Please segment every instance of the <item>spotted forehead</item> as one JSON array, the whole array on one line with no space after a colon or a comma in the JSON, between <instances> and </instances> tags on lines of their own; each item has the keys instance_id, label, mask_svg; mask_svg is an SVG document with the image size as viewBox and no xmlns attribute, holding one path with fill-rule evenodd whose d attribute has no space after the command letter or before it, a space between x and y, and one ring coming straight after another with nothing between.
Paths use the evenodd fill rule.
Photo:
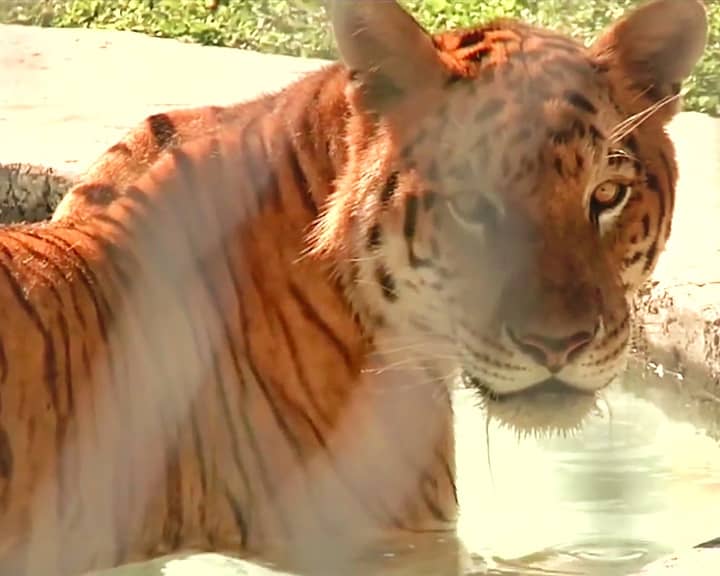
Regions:
<instances>
[{"instance_id":1,"label":"spotted forehead","mask_svg":"<svg viewBox=\"0 0 720 576\"><path fill-rule=\"evenodd\" d=\"M470 88L494 88L502 93L503 103L517 102L520 106L519 111L538 116L538 108L555 99L560 99L586 113L597 113L597 104L592 99L601 98L608 92L606 70L589 53L583 44L565 35L512 20L499 20L481 28L451 31L434 37L434 42L454 72L448 81L448 88L458 83ZM495 102L495 108L499 107L499 102Z\"/></svg>"},{"instance_id":2,"label":"spotted forehead","mask_svg":"<svg viewBox=\"0 0 720 576\"><path fill-rule=\"evenodd\" d=\"M513 59L525 62L537 60L548 61L560 59L566 63L570 60L577 62L587 59L587 51L583 44L566 35L554 31L536 27L514 20L497 20L482 27L469 29L458 29L435 35L433 41L437 49L462 64L457 71L472 74L477 64L485 68L504 64Z\"/></svg>"},{"instance_id":3,"label":"spotted forehead","mask_svg":"<svg viewBox=\"0 0 720 576\"><path fill-rule=\"evenodd\" d=\"M486 195L508 186L521 197L532 187L541 167L547 166L566 176L571 173L581 178L589 166L606 153L606 137L621 115L611 98L606 72L592 57L583 45L567 36L514 21L499 21L482 28L451 32L434 37L434 42L446 59L446 64L454 71L436 108L417 122L401 155L408 167L418 168L430 186L437 186L449 192L484 185Z\"/></svg>"}]
</instances>

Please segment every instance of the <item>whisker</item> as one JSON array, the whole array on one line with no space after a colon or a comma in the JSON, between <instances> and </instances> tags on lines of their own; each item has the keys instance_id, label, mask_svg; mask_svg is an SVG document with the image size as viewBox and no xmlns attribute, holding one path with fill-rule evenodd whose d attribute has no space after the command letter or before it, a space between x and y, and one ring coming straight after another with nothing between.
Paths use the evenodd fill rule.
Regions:
<instances>
[{"instance_id":1,"label":"whisker","mask_svg":"<svg viewBox=\"0 0 720 576\"><path fill-rule=\"evenodd\" d=\"M634 161L638 161L638 158L624 149L612 149L608 154L606 158L611 159L619 158L626 159Z\"/></svg>"},{"instance_id":2,"label":"whisker","mask_svg":"<svg viewBox=\"0 0 720 576\"><path fill-rule=\"evenodd\" d=\"M400 369L426 370L426 367L418 362L419 358L405 358L405 359L394 362L378 368L366 368L361 370L362 373L376 374L378 375L393 370L400 371Z\"/></svg>"},{"instance_id":3,"label":"whisker","mask_svg":"<svg viewBox=\"0 0 720 576\"><path fill-rule=\"evenodd\" d=\"M491 418L490 417L490 412L489 407L486 411L485 425L486 441L486 459L491 486L493 491L496 492L497 491L495 481L491 458L490 435L491 426L490 425Z\"/></svg>"},{"instance_id":4,"label":"whisker","mask_svg":"<svg viewBox=\"0 0 720 576\"><path fill-rule=\"evenodd\" d=\"M633 115L622 121L610 132L609 143L617 143L623 139L645 121L666 105L680 98L680 93L667 96L643 110Z\"/></svg>"},{"instance_id":5,"label":"whisker","mask_svg":"<svg viewBox=\"0 0 720 576\"><path fill-rule=\"evenodd\" d=\"M378 260L382 258L382 254L378 253L365 256L361 256L349 258L343 260L344 263L355 263L372 262Z\"/></svg>"}]
</instances>

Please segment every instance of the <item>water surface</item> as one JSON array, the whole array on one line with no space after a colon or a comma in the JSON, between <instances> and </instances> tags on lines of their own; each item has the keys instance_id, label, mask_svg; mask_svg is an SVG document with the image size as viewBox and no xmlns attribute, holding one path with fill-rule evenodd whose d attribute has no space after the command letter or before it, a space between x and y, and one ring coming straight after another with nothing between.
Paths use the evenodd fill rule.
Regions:
<instances>
[{"instance_id":1,"label":"water surface","mask_svg":"<svg viewBox=\"0 0 720 576\"><path fill-rule=\"evenodd\" d=\"M559 575L626 576L659 557L720 535L720 445L690 425L670 421L652 404L615 391L607 396L608 409L590 419L580 435L564 438L517 438L513 432L488 424L482 411L477 408L470 392L462 389L456 394L458 485L461 508L458 536L465 550L458 561L456 541L431 536L363 552L340 576L376 574L386 576L449 576L483 574L512 576ZM268 575L268 569L219 555L203 554L102 572L104 576L188 576L198 574L213 576ZM443 567L463 563L458 570Z\"/></svg>"}]
</instances>

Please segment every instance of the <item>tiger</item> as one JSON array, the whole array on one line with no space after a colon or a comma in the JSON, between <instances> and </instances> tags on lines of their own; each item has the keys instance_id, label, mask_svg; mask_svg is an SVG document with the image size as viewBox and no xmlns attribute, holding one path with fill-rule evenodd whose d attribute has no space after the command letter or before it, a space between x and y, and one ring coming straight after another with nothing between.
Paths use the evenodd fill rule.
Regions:
<instances>
[{"instance_id":1,"label":"tiger","mask_svg":"<svg viewBox=\"0 0 720 576\"><path fill-rule=\"evenodd\" d=\"M609 385L622 374L629 351L632 297L651 274L670 234L678 167L665 126L678 111L681 87L705 49L708 16L701 0L652 0L627 12L587 45L555 31L508 18L439 33L428 32L397 1L333 1L326 6L340 58L280 90L233 106L173 110L149 117L103 154L63 199L48 222L7 225L0 230L0 573L69 575L188 550L222 551L291 561L309 570L337 573L368 543L399 536L454 534L458 511L451 392L458 380L473 389L489 418L520 433L545 434L579 430Z\"/></svg>"}]
</instances>

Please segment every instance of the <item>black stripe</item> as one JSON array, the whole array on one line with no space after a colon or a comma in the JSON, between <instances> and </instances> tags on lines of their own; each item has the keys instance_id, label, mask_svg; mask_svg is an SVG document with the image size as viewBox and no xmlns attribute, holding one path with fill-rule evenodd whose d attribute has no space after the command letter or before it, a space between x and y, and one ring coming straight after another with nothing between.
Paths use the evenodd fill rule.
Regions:
<instances>
[{"instance_id":1,"label":"black stripe","mask_svg":"<svg viewBox=\"0 0 720 576\"><path fill-rule=\"evenodd\" d=\"M199 218L198 211L188 210L180 203L172 204L169 208L174 220L167 224L179 232L185 230L185 239L192 259L191 264L196 277L200 279L207 295L207 301L215 313L216 319L222 330L224 349L229 352L237 378L242 381L240 365L232 341L227 316L221 310L228 302L218 293L210 275L201 262L206 253L200 253L199 247L193 242L193 225ZM226 383L219 365L217 350L211 352L211 364L212 380L215 384L220 405L229 438L232 458L242 479L249 501L254 500L247 473L242 464L238 442L238 435L234 427L228 400L226 393ZM174 150L173 155L179 181L183 183L184 189L192 193L197 192L198 184L194 165L189 156L180 150ZM258 457L258 467L262 476L261 481L269 484L269 476L251 431L249 431L250 445ZM246 521L235 516L241 534L241 541L245 542L249 536ZM191 336L200 349L202 341L207 342L210 334L205 334L204 338L192 329ZM216 162L221 162L217 140L213 140L212 145L214 153L208 156ZM209 252L215 253L218 249L227 257L223 251L224 247L220 239ZM195 322L188 318L189 327L201 328L206 324ZM218 178L223 172L217 168L208 172ZM186 310L193 310L193 302L186 302ZM203 182L204 186L214 190L213 183ZM206 205L215 206L211 197ZM235 289L226 294L238 294ZM268 492L268 498L272 500L272 492ZM174 243L169 249L178 249ZM247 422L240 418L248 430Z\"/></svg>"},{"instance_id":2,"label":"black stripe","mask_svg":"<svg viewBox=\"0 0 720 576\"><path fill-rule=\"evenodd\" d=\"M382 233L380 225L376 223L371 226L369 230L367 239L366 246L368 250L373 251L378 248L381 244L382 240Z\"/></svg>"},{"instance_id":3,"label":"black stripe","mask_svg":"<svg viewBox=\"0 0 720 576\"><path fill-rule=\"evenodd\" d=\"M297 376L297 380L304 393L306 398L318 416L323 420L326 425L330 425L330 420L325 413L318 401L316 391L312 389L310 382L305 373L301 359L302 355L298 349L297 344L289 324L280 309L276 315L284 336ZM324 446L326 442L312 420L308 417L308 422L320 443ZM303 411L300 406L299 411Z\"/></svg>"},{"instance_id":4,"label":"black stripe","mask_svg":"<svg viewBox=\"0 0 720 576\"><path fill-rule=\"evenodd\" d=\"M399 177L399 171L393 171L389 176L384 185L381 191L380 197L380 201L383 206L387 206L393 197L396 191L398 185Z\"/></svg>"},{"instance_id":5,"label":"black stripe","mask_svg":"<svg viewBox=\"0 0 720 576\"><path fill-rule=\"evenodd\" d=\"M88 265L83 257L78 251L75 245L56 234L56 230L46 229L43 237L45 241L56 246L75 258L75 270L80 274L74 278L79 278L85 287L94 307L99 330L104 343L108 345L108 330L107 326L113 319L113 310L95 273ZM108 247L102 239L79 228L75 227L67 231L83 236L88 240L101 244L103 249ZM118 277L129 278L130 274L118 270L113 259L107 259L106 263L109 269L115 273ZM123 289L129 289L130 283L123 283Z\"/></svg>"},{"instance_id":6,"label":"black stripe","mask_svg":"<svg viewBox=\"0 0 720 576\"><path fill-rule=\"evenodd\" d=\"M380 265L376 267L375 272L376 279L381 288L383 296L387 301L393 302L397 300L396 285L394 278L385 266Z\"/></svg>"},{"instance_id":7,"label":"black stripe","mask_svg":"<svg viewBox=\"0 0 720 576\"><path fill-rule=\"evenodd\" d=\"M2 334L0 334L0 386L5 383L8 375L9 368L6 354L4 346L2 339ZM2 407L0 403L0 411Z\"/></svg>"},{"instance_id":8,"label":"black stripe","mask_svg":"<svg viewBox=\"0 0 720 576\"><path fill-rule=\"evenodd\" d=\"M484 41L485 37L486 31L485 29L472 29L463 32L457 46L459 48L467 48L474 45L478 44Z\"/></svg>"},{"instance_id":9,"label":"black stripe","mask_svg":"<svg viewBox=\"0 0 720 576\"><path fill-rule=\"evenodd\" d=\"M232 416L224 380L219 374L214 380L225 426L229 437L232 460L240 474L246 491L248 501L253 502L255 498L248 474L243 465L235 422ZM229 354L241 396L246 396L247 390L243 376L242 366L236 350L222 301L217 291L217 282L211 282L207 274L200 274L205 289L210 296L209 301L221 323L225 346ZM253 428L245 415L241 414L240 423L248 440L249 448L256 461L261 483L264 487L269 501L272 501L274 490L263 454L259 447ZM238 307L241 323L247 320L240 298L244 290L231 259L227 245L221 244L219 248L230 285L230 294L234 295ZM220 144L217 139L212 139L210 159L217 165L209 167L207 186L222 188L223 182L208 179L218 178L223 174L219 165L222 159ZM241 537L243 542L247 541L248 533L249 519L236 516L236 522L243 533ZM206 204L214 214L215 222L224 222L223 216L232 218L235 214L222 214L214 202ZM238 221L236 225L243 224Z\"/></svg>"},{"instance_id":10,"label":"black stripe","mask_svg":"<svg viewBox=\"0 0 720 576\"><path fill-rule=\"evenodd\" d=\"M11 480L13 475L14 463L14 456L11 443L7 432L0 422L0 478L4 479L5 481L0 492L0 510L6 511L9 503L10 490L12 486ZM0 572L6 573L1 566L0 567ZM6 572L9 573L19 573L17 572Z\"/></svg>"},{"instance_id":11,"label":"black stripe","mask_svg":"<svg viewBox=\"0 0 720 576\"><path fill-rule=\"evenodd\" d=\"M7 480L12 479L14 459L11 445L7 431L0 424L0 478ZM5 492L3 495L2 502L3 508L5 508ZM4 488L9 488L9 485Z\"/></svg>"},{"instance_id":12,"label":"black stripe","mask_svg":"<svg viewBox=\"0 0 720 576\"><path fill-rule=\"evenodd\" d=\"M12 231L6 231L6 238L11 239L19 245L37 260L41 261L55 273L55 276L49 276L41 269L36 272L43 275L47 282L48 288L53 295L60 309L65 308L56 285L58 280L62 280L69 289L70 298L75 314L78 319L80 324L83 329L87 326L85 317L79 304L75 285L67 279L68 270L63 268L56 263L55 259L44 253L37 250L17 236L28 236L36 242L49 245L60 251L62 256L66 256L65 249L57 246L57 244L43 234L27 229L19 229ZM67 330L66 322L65 326Z\"/></svg>"},{"instance_id":13,"label":"black stripe","mask_svg":"<svg viewBox=\"0 0 720 576\"><path fill-rule=\"evenodd\" d=\"M650 217L647 213L643 216L642 220L643 234L643 239L647 238L649 236L650 228Z\"/></svg>"},{"instance_id":14,"label":"black stripe","mask_svg":"<svg viewBox=\"0 0 720 576\"><path fill-rule=\"evenodd\" d=\"M434 518L443 522L448 522L450 519L444 512L436 501L438 486L436 479L431 474L426 471L423 471L420 483L421 494L426 507Z\"/></svg>"},{"instance_id":15,"label":"black stripe","mask_svg":"<svg viewBox=\"0 0 720 576\"><path fill-rule=\"evenodd\" d=\"M0 245L0 252L8 261L0 261L0 267L6 278L10 287L20 306L39 332L43 341L44 373L44 379L54 411L58 412L57 370L55 348L52 336L44 325L34 305L27 297L23 287L12 271L14 263L13 256L5 245Z\"/></svg>"},{"instance_id":16,"label":"black stripe","mask_svg":"<svg viewBox=\"0 0 720 576\"><path fill-rule=\"evenodd\" d=\"M303 316L314 324L334 346L341 356L348 367L352 367L354 364L353 354L348 347L324 320L299 288L292 281L289 285L289 292L299 305Z\"/></svg>"},{"instance_id":17,"label":"black stripe","mask_svg":"<svg viewBox=\"0 0 720 576\"><path fill-rule=\"evenodd\" d=\"M212 278L207 270L200 270L200 278L209 297L208 300L213 309L222 329L225 350L229 352L232 368L236 375L241 397L246 396L248 392L247 385L243 376L243 369L236 350L225 310L229 305L219 292L217 275ZM214 357L213 367L215 384L224 422L230 441L231 458L240 474L246 493L247 502L252 502L256 500L248 473L244 467L238 440L239 436L235 426L236 418L232 417L230 405L226 390L227 385ZM275 487L271 479L272 475L265 460L264 451L260 447L251 424L246 415L241 413L239 420L248 441L247 443L251 456L255 459L260 483L266 492L268 501L273 502ZM239 298L245 290L238 277L226 244L221 243L217 246L231 289L226 294L233 298L237 304L243 332L247 331L247 315ZM242 542L246 542L249 534L250 519L243 515L240 506L233 509L237 525L241 532ZM222 224L228 217L234 218L236 214L222 214L214 202L205 204L213 214L216 222L221 222L219 229L224 229ZM221 161L219 142L215 138L211 144L214 152L210 156L216 163ZM289 535L289 527L285 518L278 513L281 526ZM223 171L211 167L209 171L210 177L219 177ZM209 187L219 188L223 185L222 181L204 183ZM249 352L248 343L244 341L243 348ZM248 362L247 369L253 372L253 366ZM237 506L234 497L231 505ZM234 225L243 224L237 220ZM246 406L247 402L242 401L242 406Z\"/></svg>"},{"instance_id":18,"label":"black stripe","mask_svg":"<svg viewBox=\"0 0 720 576\"><path fill-rule=\"evenodd\" d=\"M225 496L232 512L236 524L239 529L241 538L240 542L240 546L243 550L247 546L249 529L248 523L245 518L241 504L233 496L227 484L225 484Z\"/></svg>"},{"instance_id":19,"label":"black stripe","mask_svg":"<svg viewBox=\"0 0 720 576\"><path fill-rule=\"evenodd\" d=\"M74 258L74 269L80 274L76 277L82 283L89 296L94 309L99 331L104 342L108 344L108 330L106 320L112 318L112 309L94 271L90 268L85 260L78 251L75 245L58 236L52 235L50 230L46 230L42 237L44 241ZM76 313L82 325L86 327L86 321L81 309L75 299L75 291L73 290L72 295Z\"/></svg>"},{"instance_id":20,"label":"black stripe","mask_svg":"<svg viewBox=\"0 0 720 576\"><path fill-rule=\"evenodd\" d=\"M113 186L102 184L92 183L90 184L82 184L73 189L70 193L76 196L81 196L88 202L94 205L99 205L103 206L108 204L117 197L117 189Z\"/></svg>"},{"instance_id":21,"label":"black stripe","mask_svg":"<svg viewBox=\"0 0 720 576\"><path fill-rule=\"evenodd\" d=\"M68 408L65 417L59 412L57 416L56 445L56 454L59 456L65 452L66 448L65 443L67 432L68 422L75 411L75 403L73 383L73 376L69 332L67 322L63 314L59 311L56 316L56 323L60 330L65 362L65 380ZM61 467L58 474L59 490L60 494L65 494L67 480L65 472L66 468ZM60 498L58 502L59 511L61 517L65 517L67 513L65 508L67 503L65 498Z\"/></svg>"},{"instance_id":22,"label":"black stripe","mask_svg":"<svg viewBox=\"0 0 720 576\"><path fill-rule=\"evenodd\" d=\"M406 201L404 217L403 233L406 240L413 240L416 230L417 221L418 201L417 197L413 195L409 195L405 200Z\"/></svg>"},{"instance_id":23,"label":"black stripe","mask_svg":"<svg viewBox=\"0 0 720 576\"><path fill-rule=\"evenodd\" d=\"M657 240L654 240L648 250L646 254L646 261L643 270L645 273L649 272L653 265L654 265L655 259L657 252Z\"/></svg>"},{"instance_id":24,"label":"black stripe","mask_svg":"<svg viewBox=\"0 0 720 576\"><path fill-rule=\"evenodd\" d=\"M200 484L201 492L200 501L206 501L207 497L207 479L206 462L198 427L196 412L191 410L189 415L190 425L190 430L194 450L198 463ZM205 529L205 518L206 506L200 506L199 509L201 528ZM245 539L245 530L241 528L241 538Z\"/></svg>"},{"instance_id":25,"label":"black stripe","mask_svg":"<svg viewBox=\"0 0 720 576\"><path fill-rule=\"evenodd\" d=\"M131 185L124 188L122 197L131 203L140 205L146 210L151 212L155 210L150 201L145 191L135 185Z\"/></svg>"},{"instance_id":26,"label":"black stripe","mask_svg":"<svg viewBox=\"0 0 720 576\"><path fill-rule=\"evenodd\" d=\"M253 359L253 343L258 341L253 338L245 316L243 320L242 331L247 352L245 362L251 371L255 381L262 393L277 425L294 451L299 468L302 468L304 450L301 443L285 418L285 414L279 407L271 390L282 392L282 386L273 381L272 386L266 381L257 368ZM272 304L265 297L262 279L255 277L254 271L251 267L250 272L261 304L259 308L266 317L266 322L270 322L267 317L272 308Z\"/></svg>"},{"instance_id":27,"label":"black stripe","mask_svg":"<svg viewBox=\"0 0 720 576\"><path fill-rule=\"evenodd\" d=\"M446 478L452 489L453 497L455 504L458 505L459 503L456 484L454 475L446 458L442 457L443 465L443 469L445 473Z\"/></svg>"},{"instance_id":28,"label":"black stripe","mask_svg":"<svg viewBox=\"0 0 720 576\"><path fill-rule=\"evenodd\" d=\"M444 83L444 88L450 88L468 79L467 77L461 74L456 73L452 73L445 78Z\"/></svg>"},{"instance_id":29,"label":"black stripe","mask_svg":"<svg viewBox=\"0 0 720 576\"><path fill-rule=\"evenodd\" d=\"M675 173L667 156L663 150L661 150L660 155L661 161L666 172L666 178L668 198L669 198L670 210L672 211L674 207L675 197Z\"/></svg>"},{"instance_id":30,"label":"black stripe","mask_svg":"<svg viewBox=\"0 0 720 576\"><path fill-rule=\"evenodd\" d=\"M253 352L251 345L253 339L249 329L247 313L242 308L241 315L241 333L243 340L243 347L247 352L244 363L258 387L269 408L275 423L291 448L299 468L302 469L303 457L303 451L297 439L284 418L284 414L277 406L267 384L261 377L253 359ZM259 449L253 434L249 439L261 472L261 480L264 485L270 501L274 501L272 497L274 493L268 472L263 459L263 451ZM291 533L287 519L278 511L278 517L287 534ZM248 423L243 419L247 430L249 427ZM248 394L246 389L243 394Z\"/></svg>"},{"instance_id":31,"label":"black stripe","mask_svg":"<svg viewBox=\"0 0 720 576\"><path fill-rule=\"evenodd\" d=\"M276 206L280 205L279 191L277 187L277 182L271 187L272 181L275 177L267 158L260 131L257 125L265 111L260 114L256 114L242 128L243 133L242 154L241 159L243 164L242 175L249 182L248 191L255 194L258 208L262 209L266 206L268 198L268 190L271 194L273 202Z\"/></svg>"},{"instance_id":32,"label":"black stripe","mask_svg":"<svg viewBox=\"0 0 720 576\"><path fill-rule=\"evenodd\" d=\"M169 146L173 141L176 135L176 129L173 122L168 115L164 113L160 113L148 117L147 120L150 132L159 148L163 149Z\"/></svg>"},{"instance_id":33,"label":"black stripe","mask_svg":"<svg viewBox=\"0 0 720 576\"><path fill-rule=\"evenodd\" d=\"M405 208L405 215L403 227L403 232L406 242L409 263L411 267L415 268L431 266L431 260L418 258L414 251L414 239L416 231L418 207L418 197L414 195L410 195L405 198L406 203Z\"/></svg>"},{"instance_id":34,"label":"black stripe","mask_svg":"<svg viewBox=\"0 0 720 576\"><path fill-rule=\"evenodd\" d=\"M289 164L293 180L298 189L304 207L315 217L318 213L318 209L311 192L307 178L299 161L298 152L294 147L290 146L286 159Z\"/></svg>"},{"instance_id":35,"label":"black stripe","mask_svg":"<svg viewBox=\"0 0 720 576\"><path fill-rule=\"evenodd\" d=\"M631 256L629 257L624 260L625 267L629 267L635 264L644 256L644 252L636 252Z\"/></svg>"},{"instance_id":36,"label":"black stripe","mask_svg":"<svg viewBox=\"0 0 720 576\"><path fill-rule=\"evenodd\" d=\"M563 93L563 99L568 103L574 107L588 113L593 114L597 114L597 108L583 95L576 91L568 90Z\"/></svg>"},{"instance_id":37,"label":"black stripe","mask_svg":"<svg viewBox=\"0 0 720 576\"><path fill-rule=\"evenodd\" d=\"M652 173L647 173L646 178L646 183L649 189L653 191L658 196L659 210L657 229L658 234L660 236L662 224L665 218L666 213L665 198L664 196L656 174Z\"/></svg>"},{"instance_id":38,"label":"black stripe","mask_svg":"<svg viewBox=\"0 0 720 576\"><path fill-rule=\"evenodd\" d=\"M166 448L165 481L165 498L166 512L163 524L162 534L163 542L169 544L171 550L177 549L179 545L182 532L183 518L182 485L182 480L180 468L178 460L177 448Z\"/></svg>"}]
</instances>

